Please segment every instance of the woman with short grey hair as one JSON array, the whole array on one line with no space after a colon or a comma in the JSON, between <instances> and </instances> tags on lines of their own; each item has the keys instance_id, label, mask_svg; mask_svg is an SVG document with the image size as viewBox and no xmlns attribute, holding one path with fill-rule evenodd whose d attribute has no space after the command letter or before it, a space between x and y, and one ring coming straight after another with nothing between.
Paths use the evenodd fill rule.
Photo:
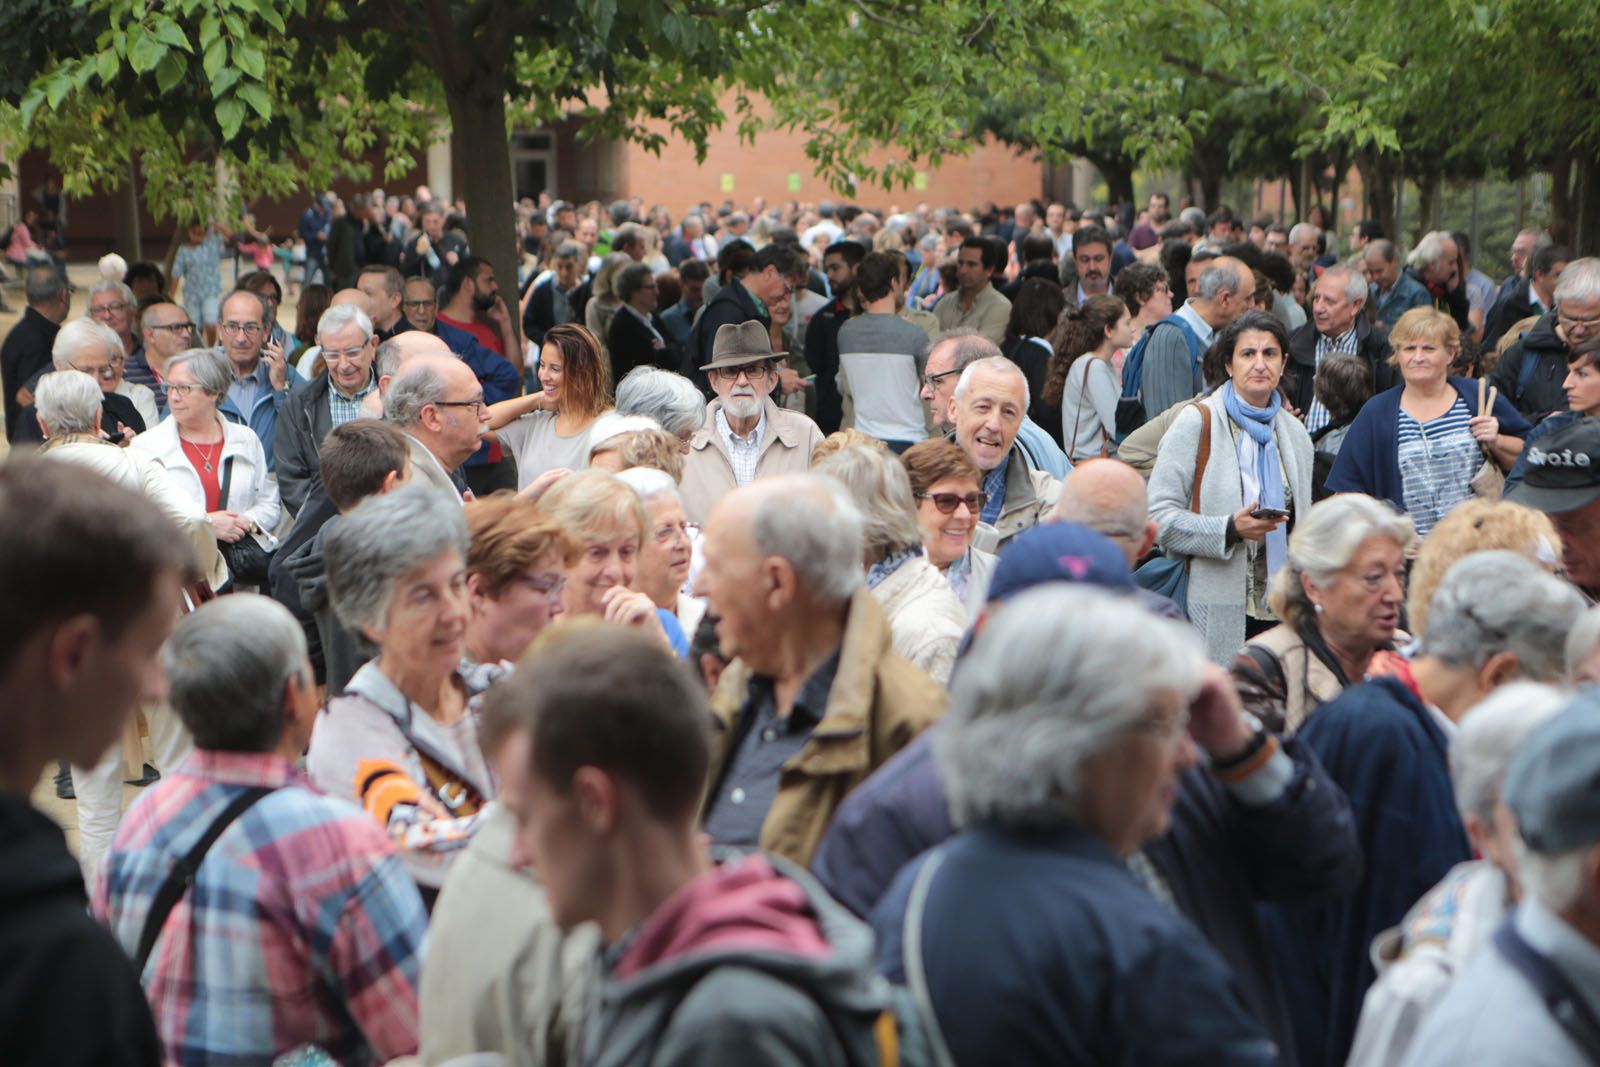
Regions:
<instances>
[{"instance_id":1,"label":"woman with short grey hair","mask_svg":"<svg viewBox=\"0 0 1600 1067\"><path fill-rule=\"evenodd\" d=\"M1462 820L1447 754L1458 739L1461 721L1484 699L1512 681L1560 682L1564 674L1563 639L1585 607L1579 592L1519 553L1495 550L1468 555L1448 569L1434 596L1419 654L1400 671L1353 686L1309 716L1297 735L1349 800L1366 865L1361 882L1351 893L1314 906L1273 909L1269 931L1286 989L1328 989L1327 999L1289 998L1302 1062L1345 1063L1359 1013L1372 973L1368 950L1375 936L1404 920L1407 909L1459 864L1474 859L1473 845Z\"/></svg>"},{"instance_id":2,"label":"woman with short grey hair","mask_svg":"<svg viewBox=\"0 0 1600 1067\"><path fill-rule=\"evenodd\" d=\"M649 416L663 427L686 443L705 422L706 404L704 394L682 375L652 366L640 366L629 372L615 388L615 409L618 414Z\"/></svg>"},{"instance_id":3,"label":"woman with short grey hair","mask_svg":"<svg viewBox=\"0 0 1600 1067\"><path fill-rule=\"evenodd\" d=\"M35 392L34 404L45 438L50 440L69 435L97 435L99 428L103 394L97 382L86 374L75 370L59 370L40 377Z\"/></svg>"},{"instance_id":4,"label":"woman with short grey hair","mask_svg":"<svg viewBox=\"0 0 1600 1067\"><path fill-rule=\"evenodd\" d=\"M684 635L692 635L705 611L705 602L687 593L694 556L695 534L685 519L676 483L670 474L657 469L636 467L619 472L615 477L638 493L644 507L648 521L635 566L635 587L649 597L659 611L674 615Z\"/></svg>"},{"instance_id":5,"label":"woman with short grey hair","mask_svg":"<svg viewBox=\"0 0 1600 1067\"><path fill-rule=\"evenodd\" d=\"M1272 729L1294 731L1319 706L1365 678L1375 653L1406 637L1398 628L1404 602L1407 553L1415 538L1410 520L1384 502L1359 494L1342 494L1315 504L1289 538L1287 562L1273 579L1268 601L1282 622L1246 644L1231 669L1244 706Z\"/></svg>"},{"instance_id":6,"label":"woman with short grey hair","mask_svg":"<svg viewBox=\"0 0 1600 1067\"><path fill-rule=\"evenodd\" d=\"M424 486L405 486L367 499L325 532L324 552L331 603L342 622L375 644L379 654L356 672L342 694L329 701L312 734L307 766L312 778L324 792L365 806L387 828L429 903L442 884L450 863L477 825L477 815L497 789L477 740L477 700L499 674L497 666L462 669L464 640L469 614L466 586L467 524L459 508L438 508L433 492Z\"/></svg>"},{"instance_id":7,"label":"woman with short grey hair","mask_svg":"<svg viewBox=\"0 0 1600 1067\"><path fill-rule=\"evenodd\" d=\"M812 470L836 479L849 492L862 516L864 565L867 572L866 581L888 616L895 650L942 684L949 681L960 640L967 627L967 613L945 577L927 560L907 470L886 448L856 445L843 448L821 459Z\"/></svg>"}]
</instances>

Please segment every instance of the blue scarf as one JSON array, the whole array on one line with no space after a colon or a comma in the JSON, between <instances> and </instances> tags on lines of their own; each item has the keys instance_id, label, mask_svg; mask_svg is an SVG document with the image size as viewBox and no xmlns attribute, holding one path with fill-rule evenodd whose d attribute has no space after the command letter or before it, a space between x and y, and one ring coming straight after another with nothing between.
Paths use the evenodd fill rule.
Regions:
<instances>
[{"instance_id":1,"label":"blue scarf","mask_svg":"<svg viewBox=\"0 0 1600 1067\"><path fill-rule=\"evenodd\" d=\"M1239 443L1239 461L1243 472L1250 460L1254 460L1254 480L1259 487L1257 505L1282 510L1286 508L1284 478L1273 428L1274 419L1282 409L1282 396L1274 390L1269 407L1260 408L1249 405L1239 396L1230 380L1224 383L1221 392L1226 413L1243 433ZM1266 536L1268 575L1275 575L1286 561L1287 551L1286 524L1282 524Z\"/></svg>"}]
</instances>

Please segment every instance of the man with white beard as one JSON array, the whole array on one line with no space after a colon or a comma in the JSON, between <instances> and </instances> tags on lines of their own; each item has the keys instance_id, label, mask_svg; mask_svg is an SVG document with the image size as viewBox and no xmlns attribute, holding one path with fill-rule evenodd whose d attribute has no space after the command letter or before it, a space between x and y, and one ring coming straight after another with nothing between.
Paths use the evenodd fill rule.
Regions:
<instances>
[{"instance_id":1,"label":"man with white beard","mask_svg":"<svg viewBox=\"0 0 1600 1067\"><path fill-rule=\"evenodd\" d=\"M772 351L770 333L758 320L718 327L708 361L701 367L718 396L708 406L705 424L691 438L680 489L685 515L691 522L704 522L719 499L734 488L768 475L806 471L823 434L805 414L777 407L770 395L778 381L777 362L785 353Z\"/></svg>"}]
</instances>

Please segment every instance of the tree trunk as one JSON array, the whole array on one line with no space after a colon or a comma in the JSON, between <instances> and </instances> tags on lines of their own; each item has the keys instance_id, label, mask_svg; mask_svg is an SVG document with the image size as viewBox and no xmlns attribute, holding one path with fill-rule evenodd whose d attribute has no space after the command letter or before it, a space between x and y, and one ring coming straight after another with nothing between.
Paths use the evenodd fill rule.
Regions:
<instances>
[{"instance_id":1,"label":"tree trunk","mask_svg":"<svg viewBox=\"0 0 1600 1067\"><path fill-rule=\"evenodd\" d=\"M451 125L451 150L453 167L462 180L457 195L465 202L471 253L490 260L511 316L512 329L520 344L520 317L517 313L516 283L519 260L507 121L505 80L481 66L475 66L467 83L444 82ZM510 352L507 357L520 369L520 352Z\"/></svg>"},{"instance_id":2,"label":"tree trunk","mask_svg":"<svg viewBox=\"0 0 1600 1067\"><path fill-rule=\"evenodd\" d=\"M1108 203L1114 211L1117 205L1123 201L1132 203L1134 199L1133 162L1125 157L1094 156L1089 158L1099 172L1108 187L1107 197Z\"/></svg>"},{"instance_id":3,"label":"tree trunk","mask_svg":"<svg viewBox=\"0 0 1600 1067\"><path fill-rule=\"evenodd\" d=\"M1553 151L1553 160L1551 170L1552 184L1550 198L1550 214L1552 219L1566 220L1570 223L1573 218L1573 190L1570 178L1572 157L1570 147L1559 143Z\"/></svg>"},{"instance_id":4,"label":"tree trunk","mask_svg":"<svg viewBox=\"0 0 1600 1067\"><path fill-rule=\"evenodd\" d=\"M114 194L114 247L131 263L143 260L140 221L140 200L137 181L136 157L130 153L127 175Z\"/></svg>"},{"instance_id":5,"label":"tree trunk","mask_svg":"<svg viewBox=\"0 0 1600 1067\"><path fill-rule=\"evenodd\" d=\"M1592 255L1600 246L1600 163L1591 154L1585 154L1577 160L1576 176L1577 192L1577 212L1573 235L1575 246L1574 251L1581 256Z\"/></svg>"}]
</instances>

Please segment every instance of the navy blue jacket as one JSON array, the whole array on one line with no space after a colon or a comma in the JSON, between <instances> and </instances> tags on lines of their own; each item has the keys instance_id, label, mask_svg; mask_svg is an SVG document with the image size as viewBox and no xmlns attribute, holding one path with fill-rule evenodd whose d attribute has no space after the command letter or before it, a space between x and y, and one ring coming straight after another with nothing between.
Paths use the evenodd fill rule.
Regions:
<instances>
[{"instance_id":1,"label":"navy blue jacket","mask_svg":"<svg viewBox=\"0 0 1600 1067\"><path fill-rule=\"evenodd\" d=\"M1237 800L1207 771L1194 767L1183 774L1168 834L1146 847L1146 854L1171 887L1178 904L1233 969L1252 1014L1276 1037L1286 1064L1293 1064L1289 1015L1255 909L1256 901L1283 900L1309 901L1349 891L1361 879L1361 855L1348 805L1307 748L1293 740L1284 742L1284 751L1295 764L1294 775L1282 798L1257 808ZM834 897L861 916L870 914L898 872L918 855L954 834L932 749L936 724L896 755L845 798L813 858L812 871Z\"/></svg>"},{"instance_id":2,"label":"navy blue jacket","mask_svg":"<svg viewBox=\"0 0 1600 1067\"><path fill-rule=\"evenodd\" d=\"M1024 832L986 825L965 831L938 850L943 859L928 891L920 944L933 1010L955 1063L964 1067L999 1064L1112 1065L1278 1064L1273 1044L1248 1010L1227 967L1190 923L1150 895L1103 841L1074 826ZM903 870L873 916L878 971L903 984L902 919L914 877L923 860Z\"/></svg>"},{"instance_id":3,"label":"navy blue jacket","mask_svg":"<svg viewBox=\"0 0 1600 1067\"><path fill-rule=\"evenodd\" d=\"M1401 385L1376 395L1365 404L1352 422L1326 481L1328 493L1356 492L1387 500L1404 511L1403 486L1399 469L1397 439L1401 396L1405 388ZM1500 433L1524 439L1532 427L1502 392L1496 399L1493 413L1500 421ZM1477 412L1477 380L1451 376L1447 381L1466 402L1470 411Z\"/></svg>"},{"instance_id":4,"label":"navy blue jacket","mask_svg":"<svg viewBox=\"0 0 1600 1067\"><path fill-rule=\"evenodd\" d=\"M1578 412L1566 411L1550 415L1532 428L1525 438L1525 446L1530 446L1536 441L1549 436L1572 425L1582 417ZM1503 495L1509 495L1522 481L1526 475L1528 448L1526 447L1506 477L1504 486Z\"/></svg>"},{"instance_id":5,"label":"navy blue jacket","mask_svg":"<svg viewBox=\"0 0 1600 1067\"><path fill-rule=\"evenodd\" d=\"M1297 737L1316 754L1350 803L1367 868L1355 892L1329 903L1306 906L1275 905L1263 909L1264 922L1277 958L1293 1020L1301 1067L1341 1067L1346 1060L1365 993L1375 977L1368 950L1375 935L1399 923L1412 905L1458 863L1474 858L1460 819L1449 773L1446 736L1431 714L1405 684L1391 678L1380 678L1348 689L1309 717Z\"/></svg>"}]
</instances>

